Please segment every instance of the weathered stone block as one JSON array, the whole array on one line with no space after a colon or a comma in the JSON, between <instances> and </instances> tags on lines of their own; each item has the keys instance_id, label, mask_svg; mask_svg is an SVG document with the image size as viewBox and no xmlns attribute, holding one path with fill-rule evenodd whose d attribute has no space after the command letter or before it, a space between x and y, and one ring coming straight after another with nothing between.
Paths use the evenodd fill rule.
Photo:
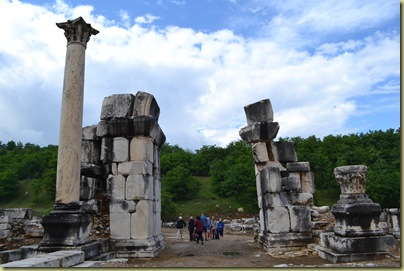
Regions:
<instances>
[{"instance_id":1,"label":"weathered stone block","mask_svg":"<svg viewBox=\"0 0 404 271\"><path fill-rule=\"evenodd\" d=\"M144 115L151 116L157 120L158 120L160 112L160 109L153 95L150 94L145 92L139 91L136 94L134 103L132 116L140 116Z\"/></svg>"},{"instance_id":2,"label":"weathered stone block","mask_svg":"<svg viewBox=\"0 0 404 271\"><path fill-rule=\"evenodd\" d=\"M255 164L255 173L256 175L260 173L263 169L270 167L277 167L281 172L285 171L286 173L286 170L279 161L269 161L264 164Z\"/></svg>"},{"instance_id":3,"label":"weathered stone block","mask_svg":"<svg viewBox=\"0 0 404 271\"><path fill-rule=\"evenodd\" d=\"M150 116L135 116L135 117L119 119L102 120L98 123L96 136L101 137L123 137L130 138L136 136L149 136L157 124L156 119Z\"/></svg>"},{"instance_id":4,"label":"weathered stone block","mask_svg":"<svg viewBox=\"0 0 404 271\"><path fill-rule=\"evenodd\" d=\"M126 179L126 199L129 200L138 200L153 199L153 177L150 175L134 174L130 174Z\"/></svg>"},{"instance_id":5,"label":"weathered stone block","mask_svg":"<svg viewBox=\"0 0 404 271\"><path fill-rule=\"evenodd\" d=\"M158 202L161 198L161 181L158 179L154 177L153 180L153 200L158 200Z\"/></svg>"},{"instance_id":6,"label":"weathered stone block","mask_svg":"<svg viewBox=\"0 0 404 271\"><path fill-rule=\"evenodd\" d=\"M305 205L309 206L313 205L313 196L311 193L307 193L289 192L282 192L285 196L290 205Z\"/></svg>"},{"instance_id":7,"label":"weathered stone block","mask_svg":"<svg viewBox=\"0 0 404 271\"><path fill-rule=\"evenodd\" d=\"M131 213L127 212L128 213L122 212L110 212L110 238L115 239L130 239L131 231Z\"/></svg>"},{"instance_id":8,"label":"weathered stone block","mask_svg":"<svg viewBox=\"0 0 404 271\"><path fill-rule=\"evenodd\" d=\"M0 231L4 230L8 230L11 229L11 225L8 223L4 223L0 224Z\"/></svg>"},{"instance_id":9,"label":"weathered stone block","mask_svg":"<svg viewBox=\"0 0 404 271\"><path fill-rule=\"evenodd\" d=\"M267 230L272 233L282 233L289 232L290 230L290 222L289 213L287 208L283 206L279 207L268 208L266 211L267 216L266 221L267 226L266 227Z\"/></svg>"},{"instance_id":10,"label":"weathered stone block","mask_svg":"<svg viewBox=\"0 0 404 271\"><path fill-rule=\"evenodd\" d=\"M82 140L89 141L94 141L98 140L98 137L96 135L97 125L90 125L92 126L87 126L82 128Z\"/></svg>"},{"instance_id":11,"label":"weathered stone block","mask_svg":"<svg viewBox=\"0 0 404 271\"><path fill-rule=\"evenodd\" d=\"M314 174L311 172L302 172L300 173L301 185L301 191L304 193L312 193L312 195L315 191L314 178Z\"/></svg>"},{"instance_id":12,"label":"weathered stone block","mask_svg":"<svg viewBox=\"0 0 404 271\"><path fill-rule=\"evenodd\" d=\"M111 166L111 173L114 175L118 175L118 164L116 163L112 163Z\"/></svg>"},{"instance_id":13,"label":"weathered stone block","mask_svg":"<svg viewBox=\"0 0 404 271\"><path fill-rule=\"evenodd\" d=\"M282 178L282 191L290 191L301 192L301 185L300 178L300 174L292 173L290 176Z\"/></svg>"},{"instance_id":14,"label":"weathered stone block","mask_svg":"<svg viewBox=\"0 0 404 271\"><path fill-rule=\"evenodd\" d=\"M262 203L264 208L271 207L277 207L282 206L289 205L288 201L282 193L267 193L262 196L263 201Z\"/></svg>"},{"instance_id":15,"label":"weathered stone block","mask_svg":"<svg viewBox=\"0 0 404 271\"><path fill-rule=\"evenodd\" d=\"M96 180L93 178L82 176L81 175L80 190L80 200L84 200L82 201L93 199L95 195L96 187Z\"/></svg>"},{"instance_id":16,"label":"weathered stone block","mask_svg":"<svg viewBox=\"0 0 404 271\"><path fill-rule=\"evenodd\" d=\"M131 94L115 94L104 98L102 106L100 120L107 120L117 118L121 118L128 117L132 115L133 107L135 96Z\"/></svg>"},{"instance_id":17,"label":"weathered stone block","mask_svg":"<svg viewBox=\"0 0 404 271\"><path fill-rule=\"evenodd\" d=\"M262 193L264 194L268 192L280 192L282 188L282 185L280 172L278 168L274 167L267 167L262 170L260 174L261 178L261 185Z\"/></svg>"},{"instance_id":18,"label":"weathered stone block","mask_svg":"<svg viewBox=\"0 0 404 271\"><path fill-rule=\"evenodd\" d=\"M107 178L108 171L108 167L105 165L101 165L86 163L81 163L81 167L80 172L82 176L95 178L99 178L104 179L106 176Z\"/></svg>"},{"instance_id":19,"label":"weathered stone block","mask_svg":"<svg viewBox=\"0 0 404 271\"><path fill-rule=\"evenodd\" d=\"M282 163L296 162L298 161L293 142L273 142L273 152L275 155L276 160L281 162Z\"/></svg>"},{"instance_id":20,"label":"weathered stone block","mask_svg":"<svg viewBox=\"0 0 404 271\"><path fill-rule=\"evenodd\" d=\"M135 137L131 139L130 144L130 160L133 161L149 161L153 163L154 159L154 145L151 137Z\"/></svg>"},{"instance_id":21,"label":"weathered stone block","mask_svg":"<svg viewBox=\"0 0 404 271\"><path fill-rule=\"evenodd\" d=\"M295 232L310 232L311 230L311 226L310 207L308 206L290 206L286 207L288 208L290 214L291 230Z\"/></svg>"},{"instance_id":22,"label":"weathered stone block","mask_svg":"<svg viewBox=\"0 0 404 271\"><path fill-rule=\"evenodd\" d=\"M129 140L125 138L121 137L115 137L113 140L113 150L112 148L113 153L112 158L112 162L124 162L129 160Z\"/></svg>"},{"instance_id":23,"label":"weathered stone block","mask_svg":"<svg viewBox=\"0 0 404 271\"><path fill-rule=\"evenodd\" d=\"M117 213L132 213L136 211L136 202L131 200L115 200L110 202L110 212Z\"/></svg>"},{"instance_id":24,"label":"weathered stone block","mask_svg":"<svg viewBox=\"0 0 404 271\"><path fill-rule=\"evenodd\" d=\"M135 213L131 214L131 224L132 222L131 236L129 236L133 239L146 239L152 236L154 231L153 206L153 202L149 200L140 200L137 204Z\"/></svg>"},{"instance_id":25,"label":"weathered stone block","mask_svg":"<svg viewBox=\"0 0 404 271\"><path fill-rule=\"evenodd\" d=\"M17 219L32 219L33 215L33 210L30 208L3 208L5 209L0 209L0 216L8 216L10 220Z\"/></svg>"},{"instance_id":26,"label":"weathered stone block","mask_svg":"<svg viewBox=\"0 0 404 271\"><path fill-rule=\"evenodd\" d=\"M269 159L267 145L265 142L257 142L259 143L255 143L252 147L253 153L253 158L255 163L264 163L268 161L269 161Z\"/></svg>"},{"instance_id":27,"label":"weathered stone block","mask_svg":"<svg viewBox=\"0 0 404 271\"><path fill-rule=\"evenodd\" d=\"M111 200L124 200L125 198L125 177L122 175L109 175L108 179L107 180L107 188L108 194Z\"/></svg>"},{"instance_id":28,"label":"weathered stone block","mask_svg":"<svg viewBox=\"0 0 404 271\"><path fill-rule=\"evenodd\" d=\"M159 147L160 147L165 143L166 139L166 137L161 128L157 123L152 129L150 132L150 136L154 141L155 144Z\"/></svg>"},{"instance_id":29,"label":"weathered stone block","mask_svg":"<svg viewBox=\"0 0 404 271\"><path fill-rule=\"evenodd\" d=\"M262 141L269 142L275 138L279 130L279 123L277 122L270 122L272 123L264 122L256 122L249 126L243 127L239 132L240 137L245 141L249 143L254 143Z\"/></svg>"},{"instance_id":30,"label":"weathered stone block","mask_svg":"<svg viewBox=\"0 0 404 271\"><path fill-rule=\"evenodd\" d=\"M293 162L291 163L287 163L286 165L288 173L289 172L309 172L310 170L310 166L309 162Z\"/></svg>"},{"instance_id":31,"label":"weathered stone block","mask_svg":"<svg viewBox=\"0 0 404 271\"><path fill-rule=\"evenodd\" d=\"M269 99L265 99L246 106L245 105L244 109L246 116L248 125L251 125L256 122L273 122L273 112L271 103Z\"/></svg>"},{"instance_id":32,"label":"weathered stone block","mask_svg":"<svg viewBox=\"0 0 404 271\"><path fill-rule=\"evenodd\" d=\"M131 174L136 174L153 175L153 166L151 162L149 161L130 161L126 162L123 162L118 164L118 174L122 175L127 176Z\"/></svg>"}]
</instances>

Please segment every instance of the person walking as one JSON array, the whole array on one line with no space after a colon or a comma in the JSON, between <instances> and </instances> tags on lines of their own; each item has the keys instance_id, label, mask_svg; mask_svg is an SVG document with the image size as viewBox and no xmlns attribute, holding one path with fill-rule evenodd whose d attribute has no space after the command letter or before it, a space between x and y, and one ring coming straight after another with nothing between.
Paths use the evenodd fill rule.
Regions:
<instances>
[{"instance_id":1,"label":"person walking","mask_svg":"<svg viewBox=\"0 0 404 271\"><path fill-rule=\"evenodd\" d=\"M220 217L219 220L217 224L217 229L219 236L223 238L224 227L225 227L224 223Z\"/></svg>"},{"instance_id":2,"label":"person walking","mask_svg":"<svg viewBox=\"0 0 404 271\"><path fill-rule=\"evenodd\" d=\"M207 240L207 218L204 214L203 212L200 217L203 224L203 229L205 240L206 242Z\"/></svg>"},{"instance_id":3,"label":"person walking","mask_svg":"<svg viewBox=\"0 0 404 271\"><path fill-rule=\"evenodd\" d=\"M211 223L212 239L219 239L219 238L217 230L217 219L216 221L214 216L212 216Z\"/></svg>"},{"instance_id":4,"label":"person walking","mask_svg":"<svg viewBox=\"0 0 404 271\"><path fill-rule=\"evenodd\" d=\"M197 242L198 245L200 239L203 246L203 243L204 245L203 240L204 242L202 234L204 229L203 224L203 223L200 216L197 216L196 218L195 225L196 231L198 235Z\"/></svg>"},{"instance_id":5,"label":"person walking","mask_svg":"<svg viewBox=\"0 0 404 271\"><path fill-rule=\"evenodd\" d=\"M195 231L195 221L193 217L194 216L191 216L189 221L188 222L188 228L190 239L190 241L193 241L193 239L192 235Z\"/></svg>"},{"instance_id":6,"label":"person walking","mask_svg":"<svg viewBox=\"0 0 404 271\"><path fill-rule=\"evenodd\" d=\"M209 217L207 217L207 230L206 228L207 234L207 239L210 239L211 237L211 221Z\"/></svg>"},{"instance_id":7,"label":"person walking","mask_svg":"<svg viewBox=\"0 0 404 271\"><path fill-rule=\"evenodd\" d=\"M182 216L179 216L176 224L177 232L177 238L178 240L183 239L183 229L186 225L186 223L183 219Z\"/></svg>"}]
</instances>

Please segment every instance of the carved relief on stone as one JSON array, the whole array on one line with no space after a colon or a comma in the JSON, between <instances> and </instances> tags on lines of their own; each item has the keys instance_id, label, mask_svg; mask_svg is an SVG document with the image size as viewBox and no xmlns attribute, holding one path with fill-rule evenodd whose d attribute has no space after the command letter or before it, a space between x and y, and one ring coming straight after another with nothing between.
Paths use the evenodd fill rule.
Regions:
<instances>
[{"instance_id":1,"label":"carved relief on stone","mask_svg":"<svg viewBox=\"0 0 404 271\"><path fill-rule=\"evenodd\" d=\"M68 42L68 43L73 42L77 42L81 43L85 46L86 46L88 41L89 41L91 35L95 35L99 33L99 31L91 27L91 24L87 24L82 17L78 17L77 19L73 20L69 20L66 22L60 23L56 23L57 26L62 29L66 31L65 32L64 34Z\"/></svg>"}]
</instances>

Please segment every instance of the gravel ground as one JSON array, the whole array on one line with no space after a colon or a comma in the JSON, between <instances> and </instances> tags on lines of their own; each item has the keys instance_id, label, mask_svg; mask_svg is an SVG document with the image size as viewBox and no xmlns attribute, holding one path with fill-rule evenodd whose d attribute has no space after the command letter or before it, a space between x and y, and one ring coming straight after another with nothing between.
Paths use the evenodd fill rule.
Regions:
<instances>
[{"instance_id":1,"label":"gravel ground","mask_svg":"<svg viewBox=\"0 0 404 271\"><path fill-rule=\"evenodd\" d=\"M400 248L397 249L383 259L371 261L340 264L333 264L319 257L315 251L311 249L306 249L294 252L274 253L268 253L262 249L254 242L252 230L245 234L241 232L225 232L225 236L219 240L211 240L205 241L203 245L191 242L187 239L177 241L175 228L163 228L162 232L165 237L167 247L154 258L144 258L116 259L103 263L100 267L114 267L139 268L162 267L169 268L202 267L214 268L225 267L260 268L279 267L308 267L331 268L337 267L354 268L399 268L401 265Z\"/></svg>"}]
</instances>

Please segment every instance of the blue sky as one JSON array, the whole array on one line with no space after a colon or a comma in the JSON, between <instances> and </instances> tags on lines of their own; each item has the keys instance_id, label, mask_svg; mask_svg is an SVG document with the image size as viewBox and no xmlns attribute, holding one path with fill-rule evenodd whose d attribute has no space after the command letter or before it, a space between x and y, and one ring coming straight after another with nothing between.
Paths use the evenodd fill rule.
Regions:
<instances>
[{"instance_id":1,"label":"blue sky","mask_svg":"<svg viewBox=\"0 0 404 271\"><path fill-rule=\"evenodd\" d=\"M243 106L269 97L273 106L274 118L280 125L279 137L305 137L356 133L400 128L400 1L382 0L360 1L314 0L302 1L248 0L164 0L64 1L30 0L22 1L0 0L0 35L2 39L0 46L0 141L4 143L10 140L41 145L58 144L60 110L66 42L63 31L54 24L81 16L100 32L89 40L86 53L85 89L83 126L98 124L103 98L110 95L145 91L154 95L161 109L159 122L170 143L192 150L208 145L225 146L232 141L240 139L238 131L247 124Z\"/></svg>"}]
</instances>

